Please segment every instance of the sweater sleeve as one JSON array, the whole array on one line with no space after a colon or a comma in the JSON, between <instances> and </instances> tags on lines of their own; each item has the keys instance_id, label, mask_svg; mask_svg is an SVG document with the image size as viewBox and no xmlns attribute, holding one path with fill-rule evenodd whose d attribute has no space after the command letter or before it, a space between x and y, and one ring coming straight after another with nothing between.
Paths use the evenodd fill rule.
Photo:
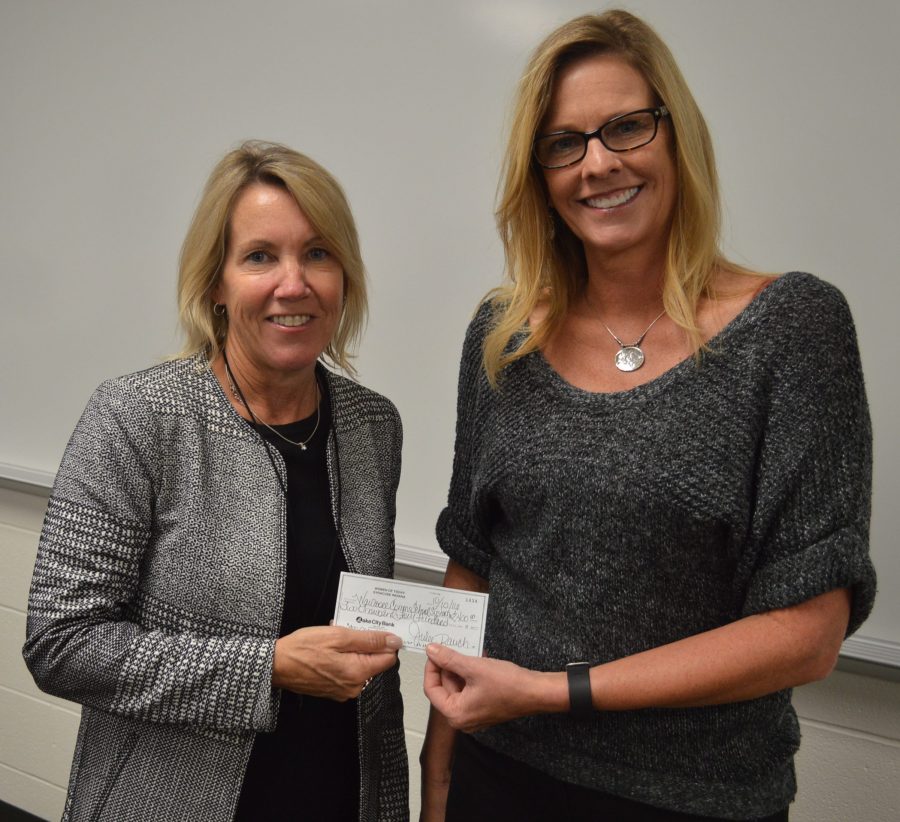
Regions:
<instances>
[{"instance_id":1,"label":"sweater sleeve","mask_svg":"<svg viewBox=\"0 0 900 822\"><path fill-rule=\"evenodd\" d=\"M475 477L484 427L486 423L487 400L491 391L482 364L483 342L491 321L492 312L490 303L484 302L468 327L463 347L458 386L456 435L452 476L447 505L440 515L437 524L437 539L442 550L452 559L485 579L490 579L491 553L487 532L479 522Z\"/></svg>"},{"instance_id":2,"label":"sweater sleeve","mask_svg":"<svg viewBox=\"0 0 900 822\"><path fill-rule=\"evenodd\" d=\"M755 507L752 513L749 579L744 599L744 615L790 606L837 588L846 587L853 593L848 635L858 628L871 611L875 593L875 573L868 554L872 459L871 428L854 325L846 301L836 289L809 276L810 285L805 295L791 306L791 318L778 324L774 321L758 330L773 341L769 411L762 435L756 482Z\"/></svg>"},{"instance_id":3,"label":"sweater sleeve","mask_svg":"<svg viewBox=\"0 0 900 822\"><path fill-rule=\"evenodd\" d=\"M143 627L131 619L140 595L142 560L154 534L154 503L160 459L164 458L156 439L153 415L136 391L124 379L106 382L93 395L67 446L46 514L30 592L24 658L39 687L58 696L113 713L151 721L199 725L221 730L265 729L273 723L275 695L270 683L274 639L242 633L241 625L224 632L197 619L195 624L176 632Z\"/></svg>"}]
</instances>

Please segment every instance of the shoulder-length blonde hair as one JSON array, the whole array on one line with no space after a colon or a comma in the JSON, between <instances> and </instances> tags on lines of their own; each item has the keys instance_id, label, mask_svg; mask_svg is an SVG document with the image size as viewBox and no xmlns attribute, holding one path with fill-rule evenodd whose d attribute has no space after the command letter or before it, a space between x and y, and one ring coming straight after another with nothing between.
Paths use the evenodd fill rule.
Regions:
<instances>
[{"instance_id":1,"label":"shoulder-length blonde hair","mask_svg":"<svg viewBox=\"0 0 900 822\"><path fill-rule=\"evenodd\" d=\"M206 350L211 359L221 351L227 334L227 317L214 314L212 292L219 281L226 255L231 214L238 196L249 185L259 182L282 187L289 192L342 266L344 278L344 308L335 333L324 352L332 363L350 373L355 373L350 362L364 327L367 314L366 278L356 228L346 196L335 178L310 158L282 145L259 141L248 141L226 155L214 168L207 182L183 243L180 261L178 288L179 315L187 339L181 355L187 356Z\"/></svg>"},{"instance_id":2,"label":"shoulder-length blonde hair","mask_svg":"<svg viewBox=\"0 0 900 822\"><path fill-rule=\"evenodd\" d=\"M507 282L490 294L496 310L496 323L484 342L484 365L492 385L506 365L544 345L558 327L572 301L588 280L583 244L562 221L548 211L548 193L542 171L533 159L533 143L549 108L556 76L561 68L585 57L606 53L620 57L642 73L659 105L665 105L670 113L678 184L676 204L670 231L662 299L668 315L687 332L697 352L703 347L696 314L700 296L710 292L713 273L720 267L740 270L725 260L719 249L720 206L712 140L704 119L668 47L648 24L626 11L612 9L602 14L579 16L556 29L535 50L520 81L512 117L512 126L503 167L497 224L505 249ZM539 303L549 301L546 317L535 331L528 330L528 319ZM525 341L514 350L509 350L511 337L525 330Z\"/></svg>"}]
</instances>

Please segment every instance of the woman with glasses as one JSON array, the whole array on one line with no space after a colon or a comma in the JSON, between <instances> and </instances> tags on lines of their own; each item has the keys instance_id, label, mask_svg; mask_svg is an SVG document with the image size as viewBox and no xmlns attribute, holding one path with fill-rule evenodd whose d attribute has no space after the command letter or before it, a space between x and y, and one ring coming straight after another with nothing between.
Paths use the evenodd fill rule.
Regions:
<instances>
[{"instance_id":1,"label":"woman with glasses","mask_svg":"<svg viewBox=\"0 0 900 822\"><path fill-rule=\"evenodd\" d=\"M702 117L667 47L646 24L624 11L574 19L551 34L536 50L520 82L498 215L510 279L481 305L467 332L460 374L456 451L448 504L438 522L438 538L449 559L445 585L490 592L485 658L471 658L440 646L429 646L425 690L434 707L423 753L423 820L786 820L795 789L793 758L800 738L790 688L828 675L845 635L857 628L871 609L876 584L867 549L871 461L870 427L853 324L841 293L809 274L759 275L727 261L718 246L719 204L711 140Z\"/></svg>"}]
</instances>

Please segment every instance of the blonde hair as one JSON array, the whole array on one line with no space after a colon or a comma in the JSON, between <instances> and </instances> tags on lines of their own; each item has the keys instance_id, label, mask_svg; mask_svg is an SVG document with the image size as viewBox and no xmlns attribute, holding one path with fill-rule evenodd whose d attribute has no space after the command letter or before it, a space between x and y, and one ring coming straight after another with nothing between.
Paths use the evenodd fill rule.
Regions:
<instances>
[{"instance_id":1,"label":"blonde hair","mask_svg":"<svg viewBox=\"0 0 900 822\"><path fill-rule=\"evenodd\" d=\"M364 327L367 314L366 277L356 228L346 196L336 179L310 158L282 145L259 141L247 141L224 157L211 172L191 222L181 250L178 287L179 316L187 339L181 356L189 356L205 350L211 359L221 351L228 331L227 317L214 314L212 292L219 281L226 255L231 214L239 194L254 182L282 187L289 192L342 266L344 279L344 307L335 334L323 352L333 364L350 373L355 373L350 362Z\"/></svg>"},{"instance_id":2,"label":"blonde hair","mask_svg":"<svg viewBox=\"0 0 900 822\"><path fill-rule=\"evenodd\" d=\"M588 280L583 245L563 221L548 211L548 193L541 169L532 159L533 142L550 105L555 78L561 68L583 58L604 53L622 58L642 74L656 98L656 105L665 105L670 113L678 185L676 203L669 236L662 302L669 316L686 331L698 354L703 343L696 319L699 299L709 293L716 269L744 270L726 261L719 249L720 214L718 181L711 138L702 115L668 47L648 24L624 10L611 10L602 14L578 16L552 32L535 50L520 81L512 117L512 126L504 162L497 225L505 248L507 282L489 295L495 307L495 324L484 344L484 365L491 383L495 385L502 368L544 345L559 326L569 306ZM546 317L532 333L527 321L539 303L549 301ZM525 340L514 350L510 350L511 338L525 330Z\"/></svg>"}]
</instances>

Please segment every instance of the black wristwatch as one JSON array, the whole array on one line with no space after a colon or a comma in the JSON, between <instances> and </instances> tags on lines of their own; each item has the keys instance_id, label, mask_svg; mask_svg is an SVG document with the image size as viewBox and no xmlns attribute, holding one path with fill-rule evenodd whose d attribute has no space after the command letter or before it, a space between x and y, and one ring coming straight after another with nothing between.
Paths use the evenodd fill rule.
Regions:
<instances>
[{"instance_id":1,"label":"black wristwatch","mask_svg":"<svg viewBox=\"0 0 900 822\"><path fill-rule=\"evenodd\" d=\"M583 719L593 717L594 711L591 689L590 674L591 665L587 662L571 662L566 665L566 669L570 703L570 712L573 716Z\"/></svg>"}]
</instances>

